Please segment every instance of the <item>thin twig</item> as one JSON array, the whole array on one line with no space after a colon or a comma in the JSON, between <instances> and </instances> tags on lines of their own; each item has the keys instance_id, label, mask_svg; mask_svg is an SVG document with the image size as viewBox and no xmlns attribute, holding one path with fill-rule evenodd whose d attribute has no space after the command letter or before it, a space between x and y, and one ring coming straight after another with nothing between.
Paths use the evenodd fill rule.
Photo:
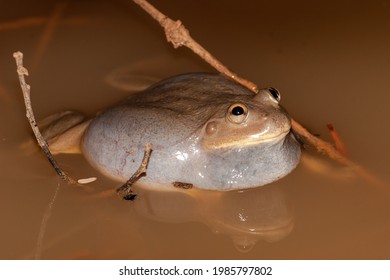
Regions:
<instances>
[{"instance_id":1,"label":"thin twig","mask_svg":"<svg viewBox=\"0 0 390 280\"><path fill-rule=\"evenodd\" d=\"M257 86L253 83L240 77L236 74L231 71L199 44L190 36L189 32L181 22L180 20L174 21L168 17L163 14L148 2L143 0L132 0L141 7L158 22L165 30L167 40L173 44L174 48L185 46L189 48L218 71L226 75L232 79L248 88L254 92L258 92Z\"/></svg>"},{"instance_id":2,"label":"thin twig","mask_svg":"<svg viewBox=\"0 0 390 280\"><path fill-rule=\"evenodd\" d=\"M238 82L257 94L259 88L253 83L237 76L236 74L232 72L195 41L189 34L189 32L180 21L174 21L163 14L145 0L132 0L141 7L159 23L164 28L167 40L173 44L175 48L182 46L185 46L189 48L221 73L222 73ZM304 127L294 120L292 120L292 128L294 132L306 140L307 143L315 147L318 151L326 154L331 158L347 166L351 167L359 175L368 181L380 187L386 187L387 191L389 191L388 186L373 175L337 151L333 145L309 133Z\"/></svg>"},{"instance_id":3,"label":"thin twig","mask_svg":"<svg viewBox=\"0 0 390 280\"><path fill-rule=\"evenodd\" d=\"M132 175L128 181L116 190L117 194L121 197L126 200L134 200L137 196L137 195L133 193L131 186L142 177L146 175L147 167L150 157L152 151L152 147L150 143L145 144L145 149L143 159L141 164L137 171Z\"/></svg>"},{"instance_id":4,"label":"thin twig","mask_svg":"<svg viewBox=\"0 0 390 280\"><path fill-rule=\"evenodd\" d=\"M17 67L17 71L24 98L26 110L26 116L30 124L34 134L40 147L60 178L71 184L78 184L74 179L70 177L61 169L52 155L46 142L40 132L34 116L31 104L30 95L30 87L25 80L25 76L28 76L28 71L23 65L23 54L20 52L15 52L13 55L15 59Z\"/></svg>"}]
</instances>

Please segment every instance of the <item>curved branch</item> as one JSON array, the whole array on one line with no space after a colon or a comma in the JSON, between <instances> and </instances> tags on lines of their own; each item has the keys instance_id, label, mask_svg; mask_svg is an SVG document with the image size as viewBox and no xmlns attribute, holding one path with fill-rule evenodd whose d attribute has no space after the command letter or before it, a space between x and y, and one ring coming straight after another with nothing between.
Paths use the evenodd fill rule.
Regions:
<instances>
[{"instance_id":1,"label":"curved branch","mask_svg":"<svg viewBox=\"0 0 390 280\"><path fill-rule=\"evenodd\" d=\"M24 98L26 110L26 116L28 119L31 127L39 145L47 158L55 170L59 177L69 183L73 184L77 184L76 180L67 175L59 166L57 162L54 158L49 149L48 145L40 132L34 116L31 104L30 93L30 85L27 84L25 80L25 76L28 76L28 71L23 65L23 53L19 52L15 52L13 55L15 59L17 67L17 71L18 75Z\"/></svg>"}]
</instances>

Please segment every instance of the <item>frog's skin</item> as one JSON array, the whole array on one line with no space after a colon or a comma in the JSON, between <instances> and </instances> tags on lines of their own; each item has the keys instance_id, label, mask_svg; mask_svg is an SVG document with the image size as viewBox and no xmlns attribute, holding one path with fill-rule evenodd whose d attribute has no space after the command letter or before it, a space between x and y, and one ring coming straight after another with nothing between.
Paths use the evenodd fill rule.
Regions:
<instances>
[{"instance_id":1,"label":"frog's skin","mask_svg":"<svg viewBox=\"0 0 390 280\"><path fill-rule=\"evenodd\" d=\"M126 100L104 111L93 119L76 127L77 132L81 137L81 151L94 167L109 177L122 182L126 182L139 167L142 160L146 143L151 143L153 149L147 169L147 175L138 181L143 185L150 185L163 188L168 187L172 188L175 182L190 184L197 188L211 190L233 190L257 187L270 183L281 178L291 172L300 160L300 146L291 132L291 123L289 115L279 104L280 96L276 89L264 89L255 94L225 76L207 73L189 73L162 80L141 92L130 95Z\"/></svg>"}]
</instances>

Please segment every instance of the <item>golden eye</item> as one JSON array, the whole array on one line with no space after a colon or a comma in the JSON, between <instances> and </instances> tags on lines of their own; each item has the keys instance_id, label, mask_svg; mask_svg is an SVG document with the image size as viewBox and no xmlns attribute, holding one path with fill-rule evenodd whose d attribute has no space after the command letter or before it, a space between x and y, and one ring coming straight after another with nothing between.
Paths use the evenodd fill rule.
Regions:
<instances>
[{"instance_id":1,"label":"golden eye","mask_svg":"<svg viewBox=\"0 0 390 280\"><path fill-rule=\"evenodd\" d=\"M247 118L248 114L248 109L245 104L237 103L230 106L227 113L227 119L233 123L239 124L244 122Z\"/></svg>"}]
</instances>

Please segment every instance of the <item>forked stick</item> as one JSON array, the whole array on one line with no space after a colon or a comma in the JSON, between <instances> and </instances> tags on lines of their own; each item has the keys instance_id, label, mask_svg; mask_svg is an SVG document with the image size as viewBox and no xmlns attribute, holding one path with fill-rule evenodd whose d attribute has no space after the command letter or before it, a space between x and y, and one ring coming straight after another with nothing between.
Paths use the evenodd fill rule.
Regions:
<instances>
[{"instance_id":1,"label":"forked stick","mask_svg":"<svg viewBox=\"0 0 390 280\"><path fill-rule=\"evenodd\" d=\"M60 22L61 17L67 5L66 1L62 3L58 3L55 8L52 14L49 18L47 22L46 26L40 38L37 49L34 55L32 63L32 69L35 69L43 56L44 53L53 35L53 34L57 27Z\"/></svg>"},{"instance_id":2,"label":"forked stick","mask_svg":"<svg viewBox=\"0 0 390 280\"><path fill-rule=\"evenodd\" d=\"M144 156L141 164L137 171L132 175L128 181L116 190L118 195L124 199L125 200L129 200L133 201L137 196L132 190L131 188L134 183L143 176L145 176L146 175L147 167L150 157L152 151L152 147L150 143L147 143L145 146Z\"/></svg>"}]
</instances>

